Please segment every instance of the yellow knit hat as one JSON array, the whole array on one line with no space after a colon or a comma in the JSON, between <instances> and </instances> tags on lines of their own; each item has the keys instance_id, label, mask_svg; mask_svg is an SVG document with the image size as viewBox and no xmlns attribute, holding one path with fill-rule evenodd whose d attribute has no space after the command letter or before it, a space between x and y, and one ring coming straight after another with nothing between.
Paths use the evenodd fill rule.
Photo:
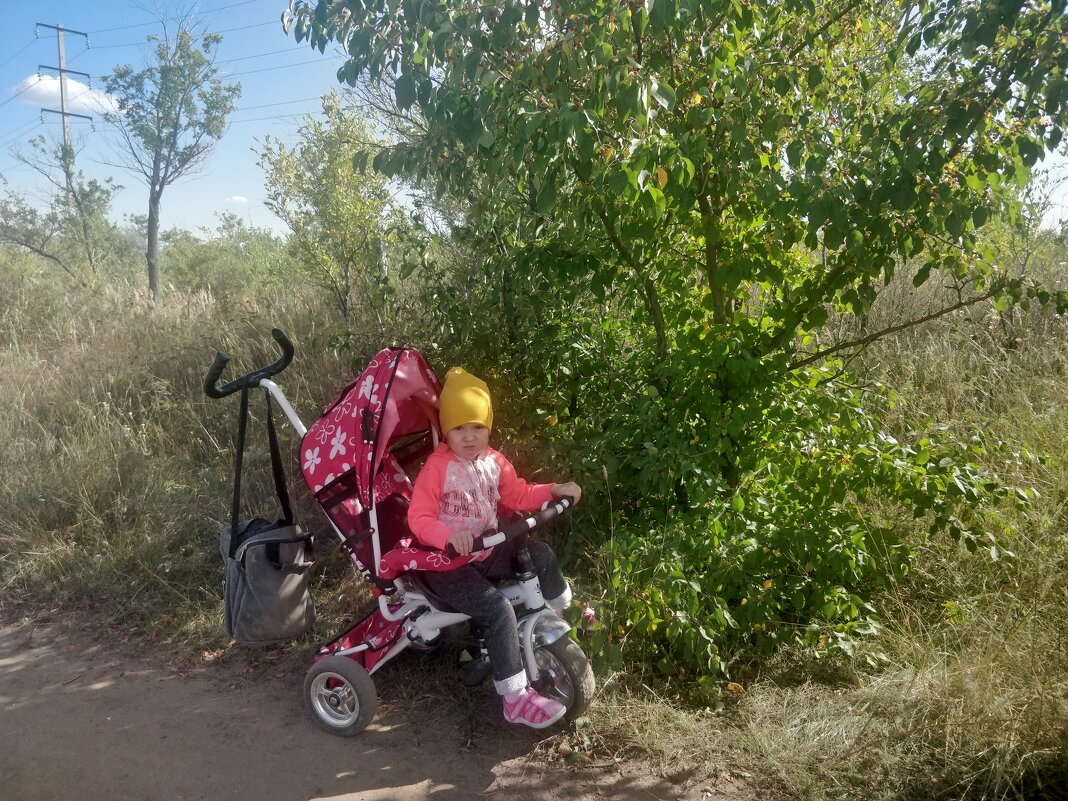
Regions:
<instances>
[{"instance_id":1,"label":"yellow knit hat","mask_svg":"<svg viewBox=\"0 0 1068 801\"><path fill-rule=\"evenodd\" d=\"M443 435L459 426L471 423L483 425L491 429L493 417L492 403L486 382L458 367L454 367L446 375L439 401L439 419Z\"/></svg>"}]
</instances>

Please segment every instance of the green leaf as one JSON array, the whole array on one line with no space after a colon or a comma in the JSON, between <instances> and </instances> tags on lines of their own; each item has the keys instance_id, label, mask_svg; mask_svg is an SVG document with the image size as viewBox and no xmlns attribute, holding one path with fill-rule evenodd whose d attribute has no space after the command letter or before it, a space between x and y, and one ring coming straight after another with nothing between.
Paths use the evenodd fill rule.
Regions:
<instances>
[{"instance_id":1,"label":"green leaf","mask_svg":"<svg viewBox=\"0 0 1068 801\"><path fill-rule=\"evenodd\" d=\"M609 187L613 193L620 196L624 196L630 185L630 179L626 170L622 167L616 166L612 170L608 178L608 183Z\"/></svg>"},{"instance_id":2,"label":"green leaf","mask_svg":"<svg viewBox=\"0 0 1068 801\"><path fill-rule=\"evenodd\" d=\"M890 199L894 207L899 211L904 212L910 209L916 203L915 185L911 176L903 175L899 181L893 186Z\"/></svg>"},{"instance_id":3,"label":"green leaf","mask_svg":"<svg viewBox=\"0 0 1068 801\"><path fill-rule=\"evenodd\" d=\"M820 66L814 64L809 69L807 75L807 81L809 89L815 89L824 81L824 72Z\"/></svg>"},{"instance_id":4,"label":"green leaf","mask_svg":"<svg viewBox=\"0 0 1068 801\"><path fill-rule=\"evenodd\" d=\"M655 81L652 82L652 93L654 98L664 109L669 110L675 105L676 97L674 90L666 84Z\"/></svg>"},{"instance_id":5,"label":"green leaf","mask_svg":"<svg viewBox=\"0 0 1068 801\"><path fill-rule=\"evenodd\" d=\"M797 169L800 165L802 161L802 142L799 138L793 140L788 144L786 149L787 157L791 167Z\"/></svg>"},{"instance_id":6,"label":"green leaf","mask_svg":"<svg viewBox=\"0 0 1068 801\"><path fill-rule=\"evenodd\" d=\"M555 184L551 182L545 182L537 192L537 196L536 203L538 211L543 214L548 214L552 211L556 204L557 193Z\"/></svg>"},{"instance_id":7,"label":"green leaf","mask_svg":"<svg viewBox=\"0 0 1068 801\"><path fill-rule=\"evenodd\" d=\"M411 75L407 74L402 74L396 81L394 89L396 101L398 106L401 110L406 110L411 107L416 98L416 90L414 81Z\"/></svg>"},{"instance_id":8,"label":"green leaf","mask_svg":"<svg viewBox=\"0 0 1068 801\"><path fill-rule=\"evenodd\" d=\"M1016 144L1023 163L1028 168L1032 167L1037 161L1041 152L1040 147L1028 138L1018 138Z\"/></svg>"},{"instance_id":9,"label":"green leaf","mask_svg":"<svg viewBox=\"0 0 1068 801\"><path fill-rule=\"evenodd\" d=\"M665 214L667 201L663 192L651 184L646 187L646 192L648 196L652 201L658 216Z\"/></svg>"},{"instance_id":10,"label":"green leaf","mask_svg":"<svg viewBox=\"0 0 1068 801\"><path fill-rule=\"evenodd\" d=\"M952 235L959 238L964 234L966 225L964 217L960 210L954 210L946 220L945 226L947 231Z\"/></svg>"}]
</instances>

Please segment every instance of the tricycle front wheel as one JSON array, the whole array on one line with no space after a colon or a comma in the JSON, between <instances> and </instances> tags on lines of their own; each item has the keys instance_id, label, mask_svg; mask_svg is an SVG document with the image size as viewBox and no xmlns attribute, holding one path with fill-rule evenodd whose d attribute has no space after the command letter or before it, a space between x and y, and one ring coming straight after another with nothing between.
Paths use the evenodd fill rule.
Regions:
<instances>
[{"instance_id":1,"label":"tricycle front wheel","mask_svg":"<svg viewBox=\"0 0 1068 801\"><path fill-rule=\"evenodd\" d=\"M568 709L564 720L571 721L586 711L592 701L595 690L595 679L587 657L578 644L566 636L535 649L534 656L541 675L535 685L538 692L563 704Z\"/></svg>"}]
</instances>

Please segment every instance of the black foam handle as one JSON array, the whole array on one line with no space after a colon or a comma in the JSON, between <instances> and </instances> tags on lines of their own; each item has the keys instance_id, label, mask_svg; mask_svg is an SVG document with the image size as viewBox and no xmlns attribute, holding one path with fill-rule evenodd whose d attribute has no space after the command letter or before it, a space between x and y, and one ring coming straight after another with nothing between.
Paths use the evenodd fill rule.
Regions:
<instances>
[{"instance_id":1,"label":"black foam handle","mask_svg":"<svg viewBox=\"0 0 1068 801\"><path fill-rule=\"evenodd\" d=\"M285 334L277 327L270 332L282 351L281 357L269 366L255 370L220 387L217 383L230 360L229 355L223 352L216 352L214 359L205 376L203 386L208 397L219 398L225 397L243 388L258 386L260 379L269 378L283 371L290 363L294 354L294 346Z\"/></svg>"}]
</instances>

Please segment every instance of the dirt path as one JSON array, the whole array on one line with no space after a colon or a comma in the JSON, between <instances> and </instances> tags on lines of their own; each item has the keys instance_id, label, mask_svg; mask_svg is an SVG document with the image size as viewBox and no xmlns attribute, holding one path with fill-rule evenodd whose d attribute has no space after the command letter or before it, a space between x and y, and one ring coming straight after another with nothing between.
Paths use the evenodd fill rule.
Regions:
<instances>
[{"instance_id":1,"label":"dirt path","mask_svg":"<svg viewBox=\"0 0 1068 801\"><path fill-rule=\"evenodd\" d=\"M566 766L540 743L544 736L500 722L491 697L477 697L467 715L431 692L418 701L426 708L417 714L414 705L384 700L371 727L357 738L340 738L320 732L300 708L301 673L290 666L248 677L224 668L208 667L184 674L164 668L122 648L102 644L84 631L69 632L52 623L0 624L0 796L7 801L195 801L307 801L311 799L344 799L354 801L406 801L495 797L516 801L690 801L737 798L733 789L688 779L675 784L637 765L612 761L579 768Z\"/></svg>"}]
</instances>

